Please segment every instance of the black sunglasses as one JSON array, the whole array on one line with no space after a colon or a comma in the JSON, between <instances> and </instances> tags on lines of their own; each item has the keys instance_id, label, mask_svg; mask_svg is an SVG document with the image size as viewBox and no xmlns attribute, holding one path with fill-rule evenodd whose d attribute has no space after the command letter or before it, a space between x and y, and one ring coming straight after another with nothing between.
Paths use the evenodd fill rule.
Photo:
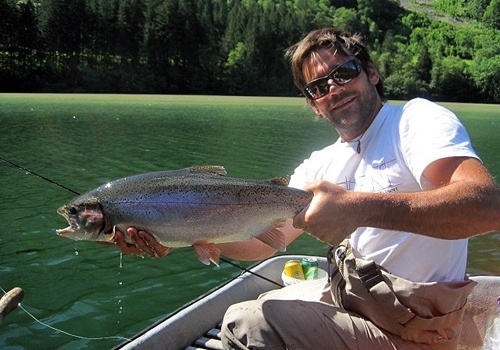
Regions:
<instances>
[{"instance_id":1,"label":"black sunglasses","mask_svg":"<svg viewBox=\"0 0 500 350\"><path fill-rule=\"evenodd\" d=\"M321 98L328 94L331 84L327 83L331 79L336 86L342 86L350 82L360 74L362 69L360 64L357 59L353 59L342 64L338 66L330 72L327 76L313 80L304 87L304 91L307 96L308 97L313 100L316 100Z\"/></svg>"}]
</instances>

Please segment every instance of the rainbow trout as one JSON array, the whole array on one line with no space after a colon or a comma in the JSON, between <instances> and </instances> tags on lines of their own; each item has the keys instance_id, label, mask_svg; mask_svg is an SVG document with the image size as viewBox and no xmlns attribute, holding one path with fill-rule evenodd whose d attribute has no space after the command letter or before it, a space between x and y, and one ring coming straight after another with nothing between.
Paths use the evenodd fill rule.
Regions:
<instances>
[{"instance_id":1,"label":"rainbow trout","mask_svg":"<svg viewBox=\"0 0 500 350\"><path fill-rule=\"evenodd\" d=\"M227 177L225 169L220 166L207 166L141 174L114 180L82 195L58 209L58 213L66 218L70 226L64 229L58 230L56 234L77 240L113 241L115 229L125 232L128 227L133 226L140 230L145 230L154 236L158 242L167 247L174 248L192 246L198 259L205 264L218 263L220 252L214 243L250 240L253 236L278 250L285 251L285 242L284 235L278 228L308 205L313 195L308 192L288 187L288 180L279 177L269 180L253 180Z\"/></svg>"}]
</instances>

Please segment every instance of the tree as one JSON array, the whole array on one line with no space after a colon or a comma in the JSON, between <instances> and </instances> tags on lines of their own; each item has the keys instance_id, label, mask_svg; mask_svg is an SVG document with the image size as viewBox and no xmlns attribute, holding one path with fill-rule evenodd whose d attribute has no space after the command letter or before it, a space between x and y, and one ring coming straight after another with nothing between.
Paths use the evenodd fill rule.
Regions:
<instances>
[{"instance_id":1,"label":"tree","mask_svg":"<svg viewBox=\"0 0 500 350\"><path fill-rule=\"evenodd\" d=\"M78 56L82 51L84 39L88 24L86 6L85 0L73 0L69 2L64 0L45 0L41 8L41 30L44 38L49 49L55 52L62 52L72 56Z\"/></svg>"},{"instance_id":2,"label":"tree","mask_svg":"<svg viewBox=\"0 0 500 350\"><path fill-rule=\"evenodd\" d=\"M477 35L475 37L475 52L473 61L472 61L470 70L473 74L472 77L475 83L476 88L481 92L481 96L485 101L489 101L493 103L500 103L500 47L498 44L500 41L500 31L492 29L482 31Z\"/></svg>"},{"instance_id":3,"label":"tree","mask_svg":"<svg viewBox=\"0 0 500 350\"><path fill-rule=\"evenodd\" d=\"M144 15L144 4L142 0L121 0L118 2L117 25L117 37L113 39L115 40L118 54L125 59L122 63L127 63L128 58L131 64L136 65L139 61L143 39Z\"/></svg>"},{"instance_id":4,"label":"tree","mask_svg":"<svg viewBox=\"0 0 500 350\"><path fill-rule=\"evenodd\" d=\"M351 8L340 7L335 10L333 17L333 26L341 28L352 33L361 32L362 28L361 24L358 18L358 15L355 9Z\"/></svg>"},{"instance_id":5,"label":"tree","mask_svg":"<svg viewBox=\"0 0 500 350\"><path fill-rule=\"evenodd\" d=\"M7 49L14 46L17 41L17 31L15 30L18 19L18 14L15 1L13 0L0 0L0 45L2 49Z\"/></svg>"},{"instance_id":6,"label":"tree","mask_svg":"<svg viewBox=\"0 0 500 350\"><path fill-rule=\"evenodd\" d=\"M491 0L469 0L471 1L467 1L466 10L466 15L467 17L477 21L481 21L483 17L484 12L489 4Z\"/></svg>"},{"instance_id":7,"label":"tree","mask_svg":"<svg viewBox=\"0 0 500 350\"><path fill-rule=\"evenodd\" d=\"M491 28L499 30L500 28L500 0L491 0L483 15L483 22Z\"/></svg>"},{"instance_id":8,"label":"tree","mask_svg":"<svg viewBox=\"0 0 500 350\"><path fill-rule=\"evenodd\" d=\"M193 93L297 95L288 66L284 58L284 50L312 30L324 26L337 26L363 35L381 74L385 78L388 98L408 98L416 94L451 100L461 99L490 101L498 101L498 59L499 51L498 9L500 0L439 0L440 4L454 13L484 21L456 25L432 19L423 13L409 12L398 6L397 0L197 0L36 0L0 0L0 90L5 91L32 91L160 93ZM448 86L469 84L455 89Z\"/></svg>"},{"instance_id":9,"label":"tree","mask_svg":"<svg viewBox=\"0 0 500 350\"><path fill-rule=\"evenodd\" d=\"M468 67L466 62L458 57L448 56L433 65L431 86L433 87L434 95L434 99L456 102L460 101L467 102L473 102L476 100L477 92L473 81L468 73Z\"/></svg>"}]
</instances>

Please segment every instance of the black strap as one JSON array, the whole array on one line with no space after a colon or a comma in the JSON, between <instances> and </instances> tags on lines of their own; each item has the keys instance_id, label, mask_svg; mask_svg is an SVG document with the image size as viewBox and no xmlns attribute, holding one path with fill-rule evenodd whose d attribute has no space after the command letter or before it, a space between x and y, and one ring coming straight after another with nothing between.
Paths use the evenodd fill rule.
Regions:
<instances>
[{"instance_id":1,"label":"black strap","mask_svg":"<svg viewBox=\"0 0 500 350\"><path fill-rule=\"evenodd\" d=\"M381 272L377 265L372 261L365 265L360 267L357 271L360 278L363 284L368 291L378 283L384 282Z\"/></svg>"},{"instance_id":2,"label":"black strap","mask_svg":"<svg viewBox=\"0 0 500 350\"><path fill-rule=\"evenodd\" d=\"M379 267L372 261L357 259L356 262L356 270L363 285L366 289L378 303L391 313L396 321L402 325L404 325L414 318L417 315L400 302L392 289L387 284L383 278Z\"/></svg>"}]
</instances>

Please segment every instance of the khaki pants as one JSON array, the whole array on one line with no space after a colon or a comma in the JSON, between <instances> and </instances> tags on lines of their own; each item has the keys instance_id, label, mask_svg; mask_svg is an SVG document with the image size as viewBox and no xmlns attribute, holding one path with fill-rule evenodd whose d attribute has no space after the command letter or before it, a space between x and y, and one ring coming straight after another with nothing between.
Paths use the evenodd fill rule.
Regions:
<instances>
[{"instance_id":1,"label":"khaki pants","mask_svg":"<svg viewBox=\"0 0 500 350\"><path fill-rule=\"evenodd\" d=\"M225 349L264 349L268 350L287 349L291 350L356 349L362 350L369 349L430 349L425 345L406 341L378 327L368 320L333 304L330 292L330 286L326 279L308 281L264 294L258 300L248 301L233 305L228 309L224 318L222 333L222 341Z\"/></svg>"},{"instance_id":2,"label":"khaki pants","mask_svg":"<svg viewBox=\"0 0 500 350\"><path fill-rule=\"evenodd\" d=\"M471 281L414 283L393 275L370 261L355 258L347 245L340 245L331 257L334 267L330 282L324 280L308 281L264 294L257 300L240 303L230 307L223 318L222 341L225 349L383 349L456 349L463 321L466 301L476 283Z\"/></svg>"}]
</instances>

